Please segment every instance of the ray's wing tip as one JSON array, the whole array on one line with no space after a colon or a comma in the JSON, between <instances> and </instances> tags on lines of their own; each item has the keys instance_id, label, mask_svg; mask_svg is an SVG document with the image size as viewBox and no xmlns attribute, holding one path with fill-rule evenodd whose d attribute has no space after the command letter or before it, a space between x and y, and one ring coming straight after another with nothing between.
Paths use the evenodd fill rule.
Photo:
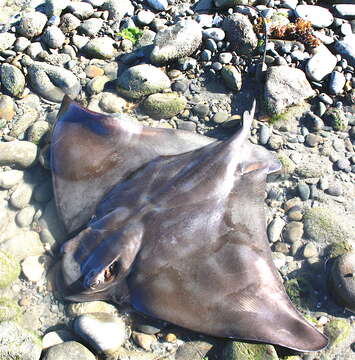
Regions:
<instances>
[{"instance_id":1,"label":"ray's wing tip","mask_svg":"<svg viewBox=\"0 0 355 360\"><path fill-rule=\"evenodd\" d=\"M243 130L248 132L251 128L255 113L256 104L256 100L254 98L251 109L249 111L245 111L243 114Z\"/></svg>"}]
</instances>

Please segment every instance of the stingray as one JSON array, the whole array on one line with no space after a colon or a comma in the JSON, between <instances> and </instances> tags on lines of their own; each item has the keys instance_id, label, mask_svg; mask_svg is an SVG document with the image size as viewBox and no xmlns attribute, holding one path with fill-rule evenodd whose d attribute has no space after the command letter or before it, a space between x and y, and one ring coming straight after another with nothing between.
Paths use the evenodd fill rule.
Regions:
<instances>
[{"instance_id":1,"label":"stingray","mask_svg":"<svg viewBox=\"0 0 355 360\"><path fill-rule=\"evenodd\" d=\"M327 338L305 320L294 307L286 294L279 274L273 263L267 238L264 208L265 183L267 175L280 169L280 164L269 151L248 141L255 105L250 112L244 112L242 128L226 141L220 141L182 130L151 128L130 121L124 117L112 117L87 110L65 97L52 133L51 159L55 197L59 214L68 232L75 235L62 246L61 266L57 278L58 288L66 299L74 301L108 300L120 304L126 302L139 312L195 331L213 336L275 344L299 351L315 351L324 348L328 343Z\"/></svg>"}]
</instances>

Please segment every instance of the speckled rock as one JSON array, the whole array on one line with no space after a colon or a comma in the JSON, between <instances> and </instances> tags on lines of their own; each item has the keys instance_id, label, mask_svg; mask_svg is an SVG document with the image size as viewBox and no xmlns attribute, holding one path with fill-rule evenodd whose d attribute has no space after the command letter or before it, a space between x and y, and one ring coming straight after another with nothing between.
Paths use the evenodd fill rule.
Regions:
<instances>
[{"instance_id":1,"label":"speckled rock","mask_svg":"<svg viewBox=\"0 0 355 360\"><path fill-rule=\"evenodd\" d=\"M31 142L23 141L14 141L10 142L0 142L0 166L12 166L20 168L25 168L29 167L33 165L37 162L38 150L37 146Z\"/></svg>"},{"instance_id":2,"label":"speckled rock","mask_svg":"<svg viewBox=\"0 0 355 360\"><path fill-rule=\"evenodd\" d=\"M110 314L104 313L94 313L90 314L85 314L78 317L74 323L74 329L77 334L84 339L94 348L99 352L103 352L107 354L112 354L122 345L126 337L125 324L122 319Z\"/></svg>"},{"instance_id":3,"label":"speckled rock","mask_svg":"<svg viewBox=\"0 0 355 360\"><path fill-rule=\"evenodd\" d=\"M335 299L340 305L344 306L355 313L355 279L354 275L355 271L355 253L353 252L351 253L345 254L337 258L334 263L331 270L330 283L330 290L333 295Z\"/></svg>"},{"instance_id":4,"label":"speckled rock","mask_svg":"<svg viewBox=\"0 0 355 360\"><path fill-rule=\"evenodd\" d=\"M254 32L253 27L247 16L239 13L234 13L224 19L222 26L227 36L227 40L231 42L232 50L236 51L238 55L251 55L251 54L257 46L257 38Z\"/></svg>"},{"instance_id":5,"label":"speckled rock","mask_svg":"<svg viewBox=\"0 0 355 360\"><path fill-rule=\"evenodd\" d=\"M225 347L223 353L223 360L277 360L279 359L275 349L272 345L264 344L255 344L232 341L229 341Z\"/></svg>"},{"instance_id":6,"label":"speckled rock","mask_svg":"<svg viewBox=\"0 0 355 360\"><path fill-rule=\"evenodd\" d=\"M177 93L157 93L149 96L144 100L143 104L143 108L146 113L152 117L158 119L168 119L176 115L182 111L185 107L187 102L185 98Z\"/></svg>"},{"instance_id":7,"label":"speckled rock","mask_svg":"<svg viewBox=\"0 0 355 360\"><path fill-rule=\"evenodd\" d=\"M119 93L126 97L136 99L140 99L148 95L160 92L163 90L170 88L170 80L166 74L158 68L154 66L146 64L142 64L140 65L134 66L126 70L121 74L117 80L117 84L116 88Z\"/></svg>"},{"instance_id":8,"label":"speckled rock","mask_svg":"<svg viewBox=\"0 0 355 360\"><path fill-rule=\"evenodd\" d=\"M95 360L96 358L93 353L86 348L86 347L79 343L74 341L68 341L51 347L44 353L43 360Z\"/></svg>"},{"instance_id":9,"label":"speckled rock","mask_svg":"<svg viewBox=\"0 0 355 360\"><path fill-rule=\"evenodd\" d=\"M16 36L14 34L6 32L2 32L4 33L0 33L0 51L2 51L6 50L12 46L16 40Z\"/></svg>"},{"instance_id":10,"label":"speckled rock","mask_svg":"<svg viewBox=\"0 0 355 360\"><path fill-rule=\"evenodd\" d=\"M69 95L73 99L75 99L79 93L81 89L80 83L76 76L70 71L61 67L38 62L35 62L28 66L28 77L33 90L46 99L55 102L61 102L65 94Z\"/></svg>"},{"instance_id":11,"label":"speckled rock","mask_svg":"<svg viewBox=\"0 0 355 360\"><path fill-rule=\"evenodd\" d=\"M4 119L6 121L11 121L13 118L15 114L15 105L14 101L10 96L4 95L0 95L0 119Z\"/></svg>"},{"instance_id":12,"label":"speckled rock","mask_svg":"<svg viewBox=\"0 0 355 360\"><path fill-rule=\"evenodd\" d=\"M164 64L170 61L189 56L195 52L202 42L202 33L200 25L196 22L192 20L182 20L174 25L159 31L154 40L154 47L151 53L150 59L153 64Z\"/></svg>"},{"instance_id":13,"label":"speckled rock","mask_svg":"<svg viewBox=\"0 0 355 360\"><path fill-rule=\"evenodd\" d=\"M327 125L330 125L336 131L344 131L346 128L348 124L348 120L346 116L345 115L343 110L338 108L331 107L324 113L323 118Z\"/></svg>"},{"instance_id":14,"label":"speckled rock","mask_svg":"<svg viewBox=\"0 0 355 360\"><path fill-rule=\"evenodd\" d=\"M22 116L18 118L16 122L14 122L12 128L10 132L10 135L16 138L17 138L21 137L32 124L36 121L39 116L38 110L32 107L26 107L26 108Z\"/></svg>"},{"instance_id":15,"label":"speckled rock","mask_svg":"<svg viewBox=\"0 0 355 360\"><path fill-rule=\"evenodd\" d=\"M41 120L36 122L29 128L27 136L28 141L29 141L35 144L40 144L41 142L49 131L50 127L47 121L46 121Z\"/></svg>"},{"instance_id":16,"label":"speckled rock","mask_svg":"<svg viewBox=\"0 0 355 360\"><path fill-rule=\"evenodd\" d=\"M82 51L90 57L94 58L105 59L111 59L115 54L115 50L113 46L114 41L111 38L107 37L102 37L98 38L95 38L87 42L85 46L83 47Z\"/></svg>"},{"instance_id":17,"label":"speckled rock","mask_svg":"<svg viewBox=\"0 0 355 360\"><path fill-rule=\"evenodd\" d=\"M14 236L0 244L0 249L11 254L14 258L18 260L22 260L28 256L35 255L43 255L45 251L43 245L37 232L32 231L28 231L22 230L24 231L18 231L18 233Z\"/></svg>"},{"instance_id":18,"label":"speckled rock","mask_svg":"<svg viewBox=\"0 0 355 360\"><path fill-rule=\"evenodd\" d=\"M14 300L13 300L6 298L0 297L0 323L3 321L7 321L12 320L16 321L20 319L21 315L21 309ZM1 333L0 335L0 340L1 338Z\"/></svg>"},{"instance_id":19,"label":"speckled rock","mask_svg":"<svg viewBox=\"0 0 355 360\"><path fill-rule=\"evenodd\" d=\"M103 75L104 76L98 76L94 78L89 81L86 87L87 92L91 95L98 94L102 92L104 90L106 83L110 81L110 80L107 76Z\"/></svg>"},{"instance_id":20,"label":"speckled rock","mask_svg":"<svg viewBox=\"0 0 355 360\"><path fill-rule=\"evenodd\" d=\"M17 279L20 273L20 266L18 262L13 256L6 252L0 250L0 289L6 288L8 286L15 280Z\"/></svg>"},{"instance_id":21,"label":"speckled rock","mask_svg":"<svg viewBox=\"0 0 355 360\"><path fill-rule=\"evenodd\" d=\"M0 332L1 336L0 347L0 359L13 360L11 359L18 360L39 360L41 353L41 343L40 339L31 332L28 331L19 326L16 322L12 321L5 321L0 323Z\"/></svg>"},{"instance_id":22,"label":"speckled rock","mask_svg":"<svg viewBox=\"0 0 355 360\"><path fill-rule=\"evenodd\" d=\"M76 29L80 26L81 22L78 18L73 15L74 14L66 13L68 14L63 15L61 19L61 23L60 28L64 33L70 33Z\"/></svg>"},{"instance_id":23,"label":"speckled rock","mask_svg":"<svg viewBox=\"0 0 355 360\"><path fill-rule=\"evenodd\" d=\"M25 78L21 70L14 66L6 63L2 63L0 70L0 78L2 86L9 94L15 97L20 96L23 92L25 85Z\"/></svg>"},{"instance_id":24,"label":"speckled rock","mask_svg":"<svg viewBox=\"0 0 355 360\"><path fill-rule=\"evenodd\" d=\"M33 37L41 35L42 32L45 26L47 21L47 17L43 14L44 13L31 11L31 12L24 13L24 14L21 19L17 29L18 33L23 36L27 38L33 38Z\"/></svg>"},{"instance_id":25,"label":"speckled rock","mask_svg":"<svg viewBox=\"0 0 355 360\"><path fill-rule=\"evenodd\" d=\"M103 301L89 301L91 302L79 303L72 303L68 305L67 310L68 315L72 317L80 316L81 315L91 313L104 313L108 314L117 315L117 311L116 307L110 304Z\"/></svg>"},{"instance_id":26,"label":"speckled rock","mask_svg":"<svg viewBox=\"0 0 355 360\"><path fill-rule=\"evenodd\" d=\"M128 15L133 16L134 11L134 7L131 2L130 0L107 0L103 2L102 8L103 10L107 10L109 14L109 20L113 20L115 22L119 25L120 22L125 15Z\"/></svg>"},{"instance_id":27,"label":"speckled rock","mask_svg":"<svg viewBox=\"0 0 355 360\"><path fill-rule=\"evenodd\" d=\"M127 101L121 97L117 96L117 95L112 93L106 92L107 93L103 93L101 98L99 102L99 105L102 110L106 112L111 113L123 112L125 109L127 105Z\"/></svg>"},{"instance_id":28,"label":"speckled rock","mask_svg":"<svg viewBox=\"0 0 355 360\"><path fill-rule=\"evenodd\" d=\"M47 27L43 35L43 40L49 47L54 49L61 48L64 43L65 40L65 36L61 29L54 25L52 26Z\"/></svg>"},{"instance_id":29,"label":"speckled rock","mask_svg":"<svg viewBox=\"0 0 355 360\"><path fill-rule=\"evenodd\" d=\"M300 222L292 221L286 225L284 233L285 238L287 241L292 243L297 241L301 239L303 234L303 224Z\"/></svg>"},{"instance_id":30,"label":"speckled rock","mask_svg":"<svg viewBox=\"0 0 355 360\"><path fill-rule=\"evenodd\" d=\"M351 232L351 228L347 229L343 224L345 219L336 214L332 209L323 207L315 207L306 210L304 214L304 227L306 236L311 239L318 242L323 242L327 243L343 241L348 239Z\"/></svg>"},{"instance_id":31,"label":"speckled rock","mask_svg":"<svg viewBox=\"0 0 355 360\"><path fill-rule=\"evenodd\" d=\"M264 97L267 109L272 114L281 114L286 110L288 106L299 104L304 100L315 95L314 91L307 80L304 74L300 69L292 68L285 66L273 66L267 70Z\"/></svg>"}]
</instances>

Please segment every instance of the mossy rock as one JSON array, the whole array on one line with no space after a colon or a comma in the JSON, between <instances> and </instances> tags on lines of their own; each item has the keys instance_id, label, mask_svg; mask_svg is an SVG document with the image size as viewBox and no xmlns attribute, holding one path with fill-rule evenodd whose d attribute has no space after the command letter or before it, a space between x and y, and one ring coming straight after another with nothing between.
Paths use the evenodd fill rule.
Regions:
<instances>
[{"instance_id":1,"label":"mossy rock","mask_svg":"<svg viewBox=\"0 0 355 360\"><path fill-rule=\"evenodd\" d=\"M326 335L329 337L330 342L331 346L333 346L337 345L347 339L347 338L350 334L351 329L351 325L344 319L333 319L326 325L324 330Z\"/></svg>"},{"instance_id":2,"label":"mossy rock","mask_svg":"<svg viewBox=\"0 0 355 360\"><path fill-rule=\"evenodd\" d=\"M291 279L285 282L285 289L287 294L294 305L299 309L308 309L313 304L315 304L316 300L314 293L314 290L310 282L306 279L302 277Z\"/></svg>"},{"instance_id":3,"label":"mossy rock","mask_svg":"<svg viewBox=\"0 0 355 360\"><path fill-rule=\"evenodd\" d=\"M287 176L293 174L295 170L296 166L295 163L285 154L283 153L279 153L276 155L282 166L281 170L281 174L284 176Z\"/></svg>"},{"instance_id":4,"label":"mossy rock","mask_svg":"<svg viewBox=\"0 0 355 360\"><path fill-rule=\"evenodd\" d=\"M331 126L336 131L345 131L348 125L348 121L345 115L343 110L336 108L329 108L326 112L323 117L326 123Z\"/></svg>"},{"instance_id":5,"label":"mossy rock","mask_svg":"<svg viewBox=\"0 0 355 360\"><path fill-rule=\"evenodd\" d=\"M345 240L344 241L336 242L330 245L328 250L329 252L329 257L332 258L336 258L352 251L353 249L353 247L351 243Z\"/></svg>"},{"instance_id":6,"label":"mossy rock","mask_svg":"<svg viewBox=\"0 0 355 360\"><path fill-rule=\"evenodd\" d=\"M264 344L255 344L232 341L225 346L223 353L223 360L277 360L279 359L274 347L272 345Z\"/></svg>"},{"instance_id":7,"label":"mossy rock","mask_svg":"<svg viewBox=\"0 0 355 360\"><path fill-rule=\"evenodd\" d=\"M40 357L42 349L42 344L40 338L32 333L32 332L24 329L15 322L13 321L4 321L0 323L0 332L1 336L0 347L0 360L38 360Z\"/></svg>"},{"instance_id":8,"label":"mossy rock","mask_svg":"<svg viewBox=\"0 0 355 360\"><path fill-rule=\"evenodd\" d=\"M20 266L19 262L14 259L11 255L3 251L0 251L0 289L5 288L10 285L13 281L17 279L20 273Z\"/></svg>"},{"instance_id":9,"label":"mossy rock","mask_svg":"<svg viewBox=\"0 0 355 360\"><path fill-rule=\"evenodd\" d=\"M319 242L332 243L346 241L350 237L349 233L344 227L342 219L330 209L322 207L316 207L314 208L306 209L304 215L304 228L306 236L312 240Z\"/></svg>"},{"instance_id":10,"label":"mossy rock","mask_svg":"<svg viewBox=\"0 0 355 360\"><path fill-rule=\"evenodd\" d=\"M176 115L182 111L185 107L187 102L185 98L176 93L157 93L151 95L147 97L143 103L143 108L145 112L153 118L158 119L168 119Z\"/></svg>"},{"instance_id":11,"label":"mossy rock","mask_svg":"<svg viewBox=\"0 0 355 360\"><path fill-rule=\"evenodd\" d=\"M9 320L13 320L18 321L21 316L21 309L17 304L16 302L10 299L6 298L0 298L0 322Z\"/></svg>"}]
</instances>

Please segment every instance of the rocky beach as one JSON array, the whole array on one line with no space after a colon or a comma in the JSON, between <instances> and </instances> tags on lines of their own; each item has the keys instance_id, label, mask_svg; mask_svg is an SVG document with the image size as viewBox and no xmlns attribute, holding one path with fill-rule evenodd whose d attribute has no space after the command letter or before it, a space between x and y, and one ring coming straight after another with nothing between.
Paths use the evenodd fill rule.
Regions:
<instances>
[{"instance_id":1,"label":"rocky beach","mask_svg":"<svg viewBox=\"0 0 355 360\"><path fill-rule=\"evenodd\" d=\"M355 151L355 4L350 0L87 0L0 0L0 360L90 360L99 359L122 360L252 360L256 359L313 360L351 359L355 357ZM56 211L51 178L50 149L51 134L64 94L90 110L138 122L145 126L188 130L222 140L227 139L240 128L241 116L256 98L257 108L249 140L270 150L282 163L282 171L269 176L265 196L267 232L273 259L293 303L307 320L329 337L329 346L320 352L301 354L267 344L253 344L205 336L133 312L129 307L120 308L103 301L76 303L61 300L54 287L53 274L60 255L60 247L68 238Z\"/></svg>"}]
</instances>

